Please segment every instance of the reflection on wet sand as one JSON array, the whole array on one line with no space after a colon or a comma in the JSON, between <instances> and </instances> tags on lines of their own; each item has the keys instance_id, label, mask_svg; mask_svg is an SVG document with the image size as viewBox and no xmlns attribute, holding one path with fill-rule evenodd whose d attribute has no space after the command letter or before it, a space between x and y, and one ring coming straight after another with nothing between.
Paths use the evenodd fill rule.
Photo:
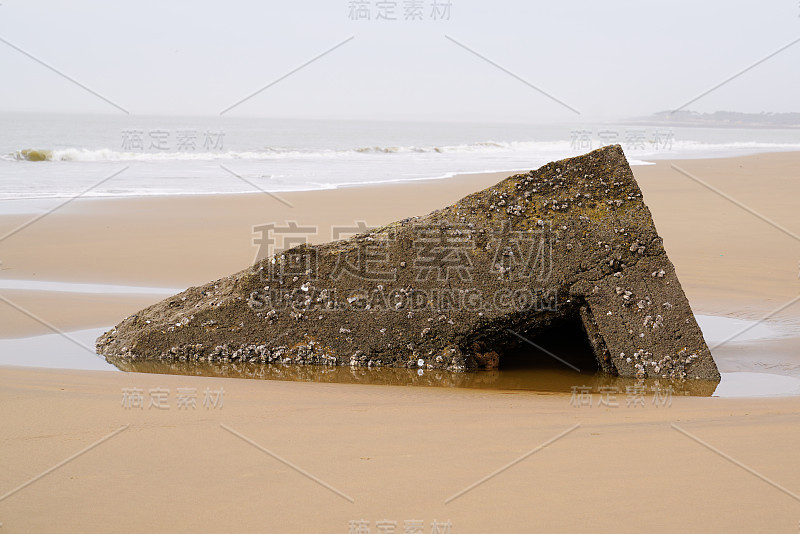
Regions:
<instances>
[{"instance_id":1,"label":"reflection on wet sand","mask_svg":"<svg viewBox=\"0 0 800 534\"><path fill-rule=\"evenodd\" d=\"M109 358L110 362L123 371L150 373L310 382L441 387L529 391L544 394L586 392L617 394L623 396L618 400L625 401L625 395L635 392L650 395L661 393L691 396L712 396L717 386L716 382L696 380L688 381L675 381L664 379L648 379L622 378L602 373L580 373L569 370L538 368L476 371L459 373L442 370L429 370L381 367L375 368L332 366L269 364L235 362L125 361Z\"/></svg>"}]
</instances>

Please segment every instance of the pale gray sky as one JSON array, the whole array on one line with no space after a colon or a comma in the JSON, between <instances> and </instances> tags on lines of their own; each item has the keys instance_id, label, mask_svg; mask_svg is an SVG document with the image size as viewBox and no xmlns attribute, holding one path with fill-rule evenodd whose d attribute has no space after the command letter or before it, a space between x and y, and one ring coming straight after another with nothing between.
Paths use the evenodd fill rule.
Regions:
<instances>
[{"instance_id":1,"label":"pale gray sky","mask_svg":"<svg viewBox=\"0 0 800 534\"><path fill-rule=\"evenodd\" d=\"M199 1L1 0L0 37L135 114L214 115L353 35L350 41L230 111L227 116L256 116L541 122L622 118L675 108L800 37L800 5L797 0L745 1L524 1L450 0L450 20L431 20L431 0L421 0L424 20L404 20L407 0L394 1L397 20L376 20L379 0L369 0L371 20L350 20L350 0L263 1ZM119 110L0 41L0 110L122 114ZM800 41L688 106L699 111L799 111ZM577 114L454 43L449 36L582 113Z\"/></svg>"}]
</instances>

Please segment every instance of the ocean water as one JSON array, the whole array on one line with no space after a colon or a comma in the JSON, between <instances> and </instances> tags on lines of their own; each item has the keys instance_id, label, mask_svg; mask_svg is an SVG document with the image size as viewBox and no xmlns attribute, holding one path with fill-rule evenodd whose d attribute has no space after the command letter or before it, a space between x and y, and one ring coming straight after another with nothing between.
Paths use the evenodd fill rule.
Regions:
<instances>
[{"instance_id":1,"label":"ocean water","mask_svg":"<svg viewBox=\"0 0 800 534\"><path fill-rule=\"evenodd\" d=\"M388 122L209 117L103 116L0 113L0 213L15 212L15 200L124 196L230 193L327 189L350 185L441 178L460 173L533 169L553 160L576 155L612 142L621 143L632 165L665 158L715 157L800 149L800 130L671 127L663 124L554 124L544 125Z\"/></svg>"}]
</instances>

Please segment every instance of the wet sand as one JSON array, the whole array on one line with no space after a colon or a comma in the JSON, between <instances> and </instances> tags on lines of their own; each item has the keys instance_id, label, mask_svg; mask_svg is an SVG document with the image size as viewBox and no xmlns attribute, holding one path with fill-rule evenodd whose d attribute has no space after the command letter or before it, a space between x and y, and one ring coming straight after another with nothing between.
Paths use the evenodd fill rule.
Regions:
<instances>
[{"instance_id":1,"label":"wet sand","mask_svg":"<svg viewBox=\"0 0 800 534\"><path fill-rule=\"evenodd\" d=\"M670 405L627 405L624 391L616 397L617 406L599 405L600 395L592 392L592 406L574 406L570 394L252 380L151 374L7 368L0 369L0 410L4 424L0 452L0 528L5 532L71 532L104 530L348 532L348 520L365 519L377 533L376 521L395 520L401 533L404 520L421 519L429 533L433 519L452 522L452 532L603 531L628 532L720 531L731 532L795 532L800 519L799 398L729 399L672 396ZM165 287L197 285L247 267L257 255L252 226L290 221L319 227L311 242L329 241L332 225L380 224L437 209L503 178L505 174L461 176L446 180L279 195L293 208L266 194L75 201L0 243L0 278ZM695 313L759 319L800 294L800 242L672 169L669 161L633 169ZM724 159L673 162L792 232L800 232L796 214L800 152ZM51 332L42 322L67 330L108 327L161 296L30 291L0 290L0 336L10 338ZM765 368L797 369L800 361L797 336L721 347L741 371L753 371L753 350ZM579 425L568 434L447 505L444 501L487 475ZM131 426L9 497L3 495L125 425ZM800 321L800 301L775 314L771 319L794 328ZM122 407L123 388L139 388L146 399L144 409ZM197 390L197 408L177 408L178 387ZM146 406L152 390L169 389L169 407L162 410ZM0 216L0 236L31 218L27 214ZM225 391L222 409L202 407L205 389ZM737 461L739 466L678 430L684 430ZM299 469L353 498L353 503L301 473Z\"/></svg>"},{"instance_id":2,"label":"wet sand","mask_svg":"<svg viewBox=\"0 0 800 534\"><path fill-rule=\"evenodd\" d=\"M800 403L795 399L728 399L673 397L670 404L627 406L625 394L600 407L601 396L593 394L592 405L572 406L570 396L458 389L306 383L124 373L7 369L0 370L0 416L3 422L0 493L5 493L128 424L128 428L63 466L0 502L0 519L3 532L159 531L164 532L348 532L350 520L368 520L374 533L377 521L395 520L401 533L404 520L424 520L426 534L434 521L452 521L452 532L795 532L800 515L800 501L681 433L672 423L795 495L800 492L800 473L796 445L800 437ZM143 391L145 408L123 408L123 393L135 387ZM196 408L178 409L179 388L197 391ZM167 409L148 408L150 390L167 391ZM222 407L203 406L205 388L224 394ZM517 463L449 503L445 501L517 459Z\"/></svg>"}]
</instances>

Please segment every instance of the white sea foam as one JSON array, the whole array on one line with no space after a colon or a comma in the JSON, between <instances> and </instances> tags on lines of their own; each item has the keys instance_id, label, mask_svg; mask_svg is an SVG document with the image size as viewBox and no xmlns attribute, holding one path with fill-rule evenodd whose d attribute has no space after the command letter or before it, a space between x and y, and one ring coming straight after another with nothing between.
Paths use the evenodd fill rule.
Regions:
<instances>
[{"instance_id":1,"label":"white sea foam","mask_svg":"<svg viewBox=\"0 0 800 534\"><path fill-rule=\"evenodd\" d=\"M331 159L343 159L356 158L360 155L366 156L432 154L524 154L545 157L551 154L557 157L568 157L584 151L576 148L568 141L530 141L508 142L487 141L475 143L437 146L375 146L341 150L294 150L267 147L261 150L239 151L120 151L108 148L89 149L83 148L67 148L53 149L45 148L21 149L2 157L7 161L39 162L30 160L32 154L51 162L131 162L243 160ZM696 155L712 156L720 153L800 150L800 143L731 142L727 143L688 141L673 141L669 148L633 148L628 150L628 155L633 157L660 156L678 157Z\"/></svg>"},{"instance_id":2,"label":"white sea foam","mask_svg":"<svg viewBox=\"0 0 800 534\"><path fill-rule=\"evenodd\" d=\"M612 126L593 127L589 144L577 143L575 125L514 125L332 121L298 121L267 119L244 119L210 124L204 118L137 117L133 118L14 115L0 134L0 200L84 197L108 197L297 191L330 189L347 186L436 179L465 173L528 171L554 160L575 156L598 146L597 133ZM663 158L717 157L800 149L796 131L676 128L665 138L663 125L636 126L637 131L645 131L637 146L626 146L628 125L614 127L631 165L644 165ZM178 150L177 134L184 127L199 132L225 129L224 146L217 150L207 149L201 134L190 150ZM172 135L168 150L155 150L148 136L155 128ZM142 133L140 143L144 150L132 150L121 132L133 129ZM17 206L3 206L0 201L0 214L22 209Z\"/></svg>"}]
</instances>

